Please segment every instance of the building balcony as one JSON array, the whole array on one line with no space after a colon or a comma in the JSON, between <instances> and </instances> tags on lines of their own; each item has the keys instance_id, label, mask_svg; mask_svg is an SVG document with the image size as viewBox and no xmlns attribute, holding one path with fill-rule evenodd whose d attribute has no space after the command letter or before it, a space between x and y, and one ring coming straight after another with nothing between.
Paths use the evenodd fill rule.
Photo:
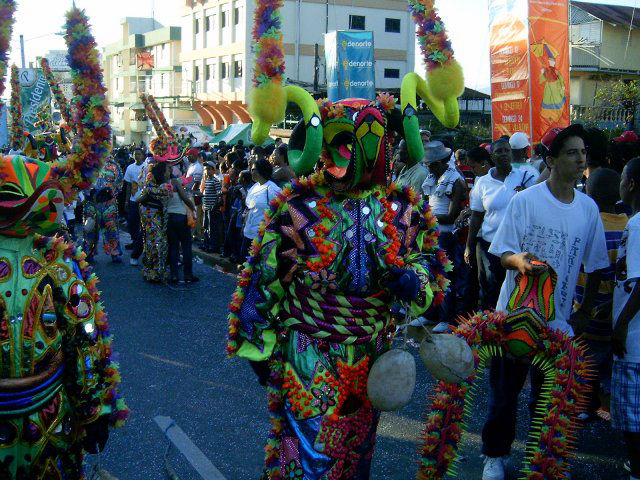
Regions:
<instances>
[{"instance_id":1,"label":"building balcony","mask_svg":"<svg viewBox=\"0 0 640 480\"><path fill-rule=\"evenodd\" d=\"M601 49L601 45L577 45L573 44L571 48L570 64L572 68L598 69L603 68L607 68L603 63L600 55Z\"/></svg>"},{"instance_id":2,"label":"building balcony","mask_svg":"<svg viewBox=\"0 0 640 480\"><path fill-rule=\"evenodd\" d=\"M131 120L130 123L130 129L132 132L136 132L141 133L147 132L148 128L148 120L140 121Z\"/></svg>"}]
</instances>

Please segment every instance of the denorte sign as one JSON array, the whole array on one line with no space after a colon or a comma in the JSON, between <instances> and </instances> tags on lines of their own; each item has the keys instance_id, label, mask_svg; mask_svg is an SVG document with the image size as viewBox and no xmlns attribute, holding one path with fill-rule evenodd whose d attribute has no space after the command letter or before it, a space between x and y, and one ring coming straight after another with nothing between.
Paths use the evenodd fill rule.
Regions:
<instances>
[{"instance_id":1,"label":"denorte sign","mask_svg":"<svg viewBox=\"0 0 640 480\"><path fill-rule=\"evenodd\" d=\"M329 100L335 101L346 98L362 98L373 99L375 95L375 68L373 31L336 31L325 34L325 52L327 71L327 88Z\"/></svg>"}]
</instances>

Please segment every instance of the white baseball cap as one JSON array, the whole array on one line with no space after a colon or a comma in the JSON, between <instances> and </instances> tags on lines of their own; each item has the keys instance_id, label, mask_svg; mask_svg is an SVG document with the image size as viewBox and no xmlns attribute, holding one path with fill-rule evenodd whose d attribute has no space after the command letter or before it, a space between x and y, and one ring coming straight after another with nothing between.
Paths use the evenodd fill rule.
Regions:
<instances>
[{"instance_id":1,"label":"white baseball cap","mask_svg":"<svg viewBox=\"0 0 640 480\"><path fill-rule=\"evenodd\" d=\"M509 142L511 148L516 150L523 149L530 146L529 138L526 133L522 132L516 132L510 137Z\"/></svg>"}]
</instances>

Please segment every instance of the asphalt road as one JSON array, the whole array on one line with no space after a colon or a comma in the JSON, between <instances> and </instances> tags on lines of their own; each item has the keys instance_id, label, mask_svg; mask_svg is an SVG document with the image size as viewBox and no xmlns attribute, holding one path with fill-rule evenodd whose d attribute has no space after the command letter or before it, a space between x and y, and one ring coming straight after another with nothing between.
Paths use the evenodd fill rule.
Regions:
<instances>
[{"instance_id":1,"label":"asphalt road","mask_svg":"<svg viewBox=\"0 0 640 480\"><path fill-rule=\"evenodd\" d=\"M159 480L169 478L164 467L168 464L178 479L202 479L180 451L173 447L167 452L168 440L154 421L155 416L169 416L228 480L258 479L262 469L264 443L269 426L264 391L257 383L249 366L241 360L227 360L224 351L226 328L226 307L234 287L234 278L206 265L194 265L195 274L201 278L201 283L171 287L144 283L139 267L128 266L128 255L123 264L113 264L102 254L96 257L96 271L100 278L100 286L114 337L114 348L118 353L123 382L121 389L132 412L126 427L113 431L107 447L100 457L92 456L87 459L89 469L99 461L102 468L119 480ZM376 480L416 478L419 441L429 395L435 382L424 369L418 359L417 387L411 403L400 411L382 415L371 478ZM598 420L588 424L580 431L572 471L573 480L616 480L623 477L624 446L619 433L610 429L606 422ZM461 449L462 458L457 479L481 479L480 433L486 410L487 389L485 384L476 397ZM518 434L509 464L509 479L516 479L527 436L525 394L521 399Z\"/></svg>"}]
</instances>

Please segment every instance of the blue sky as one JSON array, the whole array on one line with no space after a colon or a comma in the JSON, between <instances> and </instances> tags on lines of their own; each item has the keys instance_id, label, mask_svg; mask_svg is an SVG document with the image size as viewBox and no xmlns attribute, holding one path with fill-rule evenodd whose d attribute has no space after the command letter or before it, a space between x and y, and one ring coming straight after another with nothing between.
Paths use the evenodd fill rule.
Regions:
<instances>
[{"instance_id":1,"label":"blue sky","mask_svg":"<svg viewBox=\"0 0 640 480\"><path fill-rule=\"evenodd\" d=\"M441 16L447 25L456 55L465 70L466 86L488 92L489 82L488 39L488 21L487 0L435 0ZM12 49L10 61L20 65L19 34L23 33L25 40L25 55L27 63L50 49L66 49L62 38L54 34L60 30L64 22L64 13L71 5L71 0L18 0L18 11L11 45ZM85 8L93 26L93 31L100 47L118 40L120 34L119 21L123 16L151 16L153 8L157 20L164 25L179 25L183 0L110 0L106 1L86 0L76 0L76 4L81 8ZM583 0L592 3L602 3L640 7L640 0L595 1L591 0Z\"/></svg>"}]
</instances>

